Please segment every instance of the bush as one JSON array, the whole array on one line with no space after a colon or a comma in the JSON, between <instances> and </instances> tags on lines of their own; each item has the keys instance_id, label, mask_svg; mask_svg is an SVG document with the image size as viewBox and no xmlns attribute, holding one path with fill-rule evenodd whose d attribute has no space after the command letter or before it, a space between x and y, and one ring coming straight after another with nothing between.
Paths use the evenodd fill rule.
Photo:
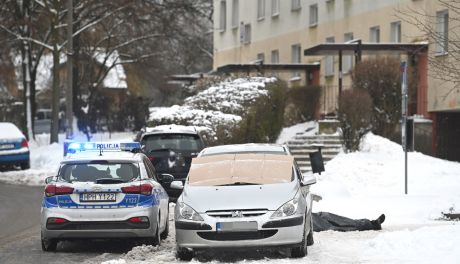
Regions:
<instances>
[{"instance_id":1,"label":"bush","mask_svg":"<svg viewBox=\"0 0 460 264\"><path fill-rule=\"evenodd\" d=\"M313 120L317 118L318 113L320 105L320 99L322 90L321 86L314 86L308 87L304 86L294 87L288 90L288 95L286 111L285 116L285 125L287 126L296 124L302 122Z\"/></svg>"},{"instance_id":2,"label":"bush","mask_svg":"<svg viewBox=\"0 0 460 264\"><path fill-rule=\"evenodd\" d=\"M341 133L343 139L343 143L346 151L350 152L359 150L361 139L369 129L370 125L372 105L372 101L367 91L360 89L348 90L343 91L339 99L339 103L338 118L340 123Z\"/></svg>"},{"instance_id":3,"label":"bush","mask_svg":"<svg viewBox=\"0 0 460 264\"><path fill-rule=\"evenodd\" d=\"M401 82L400 63L398 59L392 58L376 58L364 61L356 65L352 75L354 89L364 89L368 91L372 99L372 131L376 134L386 137L390 137L399 123L401 116Z\"/></svg>"},{"instance_id":4,"label":"bush","mask_svg":"<svg viewBox=\"0 0 460 264\"><path fill-rule=\"evenodd\" d=\"M218 132L219 144L259 143L275 142L283 126L287 86L285 82L279 80L272 83L268 83L266 87L268 91L268 96L261 96L249 107L247 113L242 116L242 120L226 135Z\"/></svg>"}]
</instances>

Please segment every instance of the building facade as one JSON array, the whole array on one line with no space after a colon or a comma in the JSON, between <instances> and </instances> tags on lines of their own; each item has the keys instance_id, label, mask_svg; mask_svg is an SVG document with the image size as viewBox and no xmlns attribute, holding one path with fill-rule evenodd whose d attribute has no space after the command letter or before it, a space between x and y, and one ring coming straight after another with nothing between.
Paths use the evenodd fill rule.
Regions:
<instances>
[{"instance_id":1,"label":"building facade","mask_svg":"<svg viewBox=\"0 0 460 264\"><path fill-rule=\"evenodd\" d=\"M460 93L456 90L455 83L439 77L440 73L435 65L451 60L449 52L452 48L449 43L449 36L458 36L456 24L457 19L451 19L458 14L436 0L381 0L377 1L363 0L214 0L214 69L230 64L273 63L321 63L320 84L324 87L321 112L325 114L336 111L338 94L338 80L341 75L344 89L350 88L351 82L350 73L355 63L354 57L347 55L342 57L342 73L338 71L338 56L304 56L304 50L323 43L344 43L359 39L363 43L425 43L428 49L417 57L418 69L420 77L417 92L417 109L414 113L433 120L433 146L436 151L443 148L442 144L453 144L441 142L446 140L442 131L449 124L450 134L460 134L460 120ZM306 78L299 78L300 73L293 72L279 76L293 85L303 85ZM415 21L427 25L438 38L434 40L426 31L416 25ZM460 152L447 154L450 159L460 159ZM400 59L408 59L405 54L401 52ZM446 118L453 121L447 123Z\"/></svg>"}]
</instances>

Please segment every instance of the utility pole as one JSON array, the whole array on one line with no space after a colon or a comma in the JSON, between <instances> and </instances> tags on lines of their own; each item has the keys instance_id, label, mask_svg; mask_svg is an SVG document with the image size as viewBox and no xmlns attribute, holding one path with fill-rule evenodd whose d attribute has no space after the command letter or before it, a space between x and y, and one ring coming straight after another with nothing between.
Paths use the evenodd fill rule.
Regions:
<instances>
[{"instance_id":1,"label":"utility pole","mask_svg":"<svg viewBox=\"0 0 460 264\"><path fill-rule=\"evenodd\" d=\"M408 136L407 129L408 102L407 75L407 62L403 61L401 64L402 80L401 84L402 106L402 121L401 125L402 141L402 146L405 153L405 193L407 196L408 192L408 152L408 141L407 134Z\"/></svg>"},{"instance_id":2,"label":"utility pole","mask_svg":"<svg viewBox=\"0 0 460 264\"><path fill-rule=\"evenodd\" d=\"M67 60L67 80L66 103L66 139L73 139L73 36L72 38L73 32L73 0L67 0Z\"/></svg>"}]
</instances>

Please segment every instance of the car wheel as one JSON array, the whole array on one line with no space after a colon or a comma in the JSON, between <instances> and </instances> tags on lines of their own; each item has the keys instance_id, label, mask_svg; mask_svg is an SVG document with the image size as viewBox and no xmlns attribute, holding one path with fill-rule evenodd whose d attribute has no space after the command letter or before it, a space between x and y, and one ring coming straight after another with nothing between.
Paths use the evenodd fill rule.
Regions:
<instances>
[{"instance_id":1,"label":"car wheel","mask_svg":"<svg viewBox=\"0 0 460 264\"><path fill-rule=\"evenodd\" d=\"M31 169L30 168L30 161L25 161L27 162L23 162L20 164L21 170Z\"/></svg>"},{"instance_id":2,"label":"car wheel","mask_svg":"<svg viewBox=\"0 0 460 264\"><path fill-rule=\"evenodd\" d=\"M177 247L176 250L176 254L178 259L185 261L190 261L194 257L194 253L193 250L185 248L179 247Z\"/></svg>"},{"instance_id":3,"label":"car wheel","mask_svg":"<svg viewBox=\"0 0 460 264\"><path fill-rule=\"evenodd\" d=\"M310 231L307 236L307 246L310 246L314 244L313 231L314 233L313 228L313 220L311 214L310 215Z\"/></svg>"},{"instance_id":4,"label":"car wheel","mask_svg":"<svg viewBox=\"0 0 460 264\"><path fill-rule=\"evenodd\" d=\"M167 238L169 234L169 209L167 213L165 228L164 230L160 235L160 237L162 240Z\"/></svg>"},{"instance_id":5,"label":"car wheel","mask_svg":"<svg viewBox=\"0 0 460 264\"><path fill-rule=\"evenodd\" d=\"M42 250L45 251L56 251L58 240L54 239L49 239L41 238L41 242Z\"/></svg>"},{"instance_id":6,"label":"car wheel","mask_svg":"<svg viewBox=\"0 0 460 264\"><path fill-rule=\"evenodd\" d=\"M294 258L300 258L304 257L308 254L307 249L307 234L306 215L305 217L304 225L303 236L302 241L298 246L291 248L291 257Z\"/></svg>"}]
</instances>

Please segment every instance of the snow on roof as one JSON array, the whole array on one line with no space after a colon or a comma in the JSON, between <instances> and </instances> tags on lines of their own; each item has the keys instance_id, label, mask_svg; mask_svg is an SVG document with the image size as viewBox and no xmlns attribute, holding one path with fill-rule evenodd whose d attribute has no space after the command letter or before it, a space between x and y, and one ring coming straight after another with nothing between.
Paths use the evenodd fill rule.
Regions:
<instances>
[{"instance_id":1,"label":"snow on roof","mask_svg":"<svg viewBox=\"0 0 460 264\"><path fill-rule=\"evenodd\" d=\"M127 89L126 74L123 65L117 64L112 67L113 64L117 63L121 60L117 51L113 51L108 57L104 65L107 67L111 67L103 81L103 88ZM41 58L37 67L36 86L36 90L43 90L51 87L52 77L53 57L51 53L44 53ZM18 89L23 90L22 71L22 59L20 55L16 54L12 54L13 62L14 63ZM107 53L98 49L93 56L96 61L102 65ZM59 63L62 64L66 63L67 57L65 53L60 53L60 58Z\"/></svg>"},{"instance_id":2,"label":"snow on roof","mask_svg":"<svg viewBox=\"0 0 460 264\"><path fill-rule=\"evenodd\" d=\"M146 127L146 132L154 134L155 133L190 133L194 134L198 133L194 126L186 126L180 125L173 124L169 125L163 125L152 127Z\"/></svg>"},{"instance_id":3,"label":"snow on roof","mask_svg":"<svg viewBox=\"0 0 460 264\"><path fill-rule=\"evenodd\" d=\"M12 123L6 122L0 122L0 141L7 140L14 140L21 139L25 138L24 134Z\"/></svg>"}]
</instances>

